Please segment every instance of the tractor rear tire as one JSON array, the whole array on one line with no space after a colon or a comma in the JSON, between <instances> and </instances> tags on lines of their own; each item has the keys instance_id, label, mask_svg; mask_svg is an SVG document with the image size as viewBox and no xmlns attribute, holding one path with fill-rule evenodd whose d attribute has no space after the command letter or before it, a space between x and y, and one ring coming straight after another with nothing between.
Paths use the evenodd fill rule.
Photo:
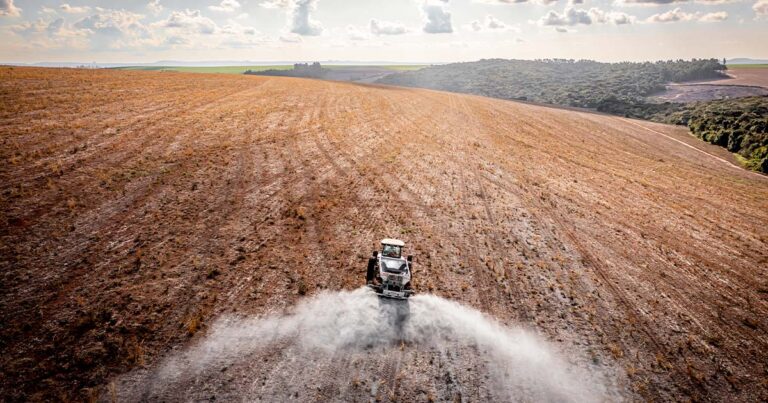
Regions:
<instances>
[{"instance_id":1,"label":"tractor rear tire","mask_svg":"<svg viewBox=\"0 0 768 403\"><path fill-rule=\"evenodd\" d=\"M366 283L370 285L373 281L375 277L375 271L376 259L372 258L369 258L368 262L366 278Z\"/></svg>"}]
</instances>

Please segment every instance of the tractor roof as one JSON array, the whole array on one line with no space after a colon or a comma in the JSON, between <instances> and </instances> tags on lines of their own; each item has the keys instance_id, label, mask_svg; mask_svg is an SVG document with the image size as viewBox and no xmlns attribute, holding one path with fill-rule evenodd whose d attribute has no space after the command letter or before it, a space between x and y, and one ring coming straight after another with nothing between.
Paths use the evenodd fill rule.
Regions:
<instances>
[{"instance_id":1,"label":"tractor roof","mask_svg":"<svg viewBox=\"0 0 768 403\"><path fill-rule=\"evenodd\" d=\"M386 238L381 240L381 244L384 245L392 245L402 247L404 247L404 242L400 240Z\"/></svg>"}]
</instances>

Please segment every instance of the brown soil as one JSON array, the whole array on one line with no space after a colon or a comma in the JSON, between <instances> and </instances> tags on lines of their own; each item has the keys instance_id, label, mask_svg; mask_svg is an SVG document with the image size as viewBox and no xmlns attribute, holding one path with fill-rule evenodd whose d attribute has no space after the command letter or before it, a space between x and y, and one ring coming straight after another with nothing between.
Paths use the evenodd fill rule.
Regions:
<instances>
[{"instance_id":1,"label":"brown soil","mask_svg":"<svg viewBox=\"0 0 768 403\"><path fill-rule=\"evenodd\" d=\"M721 99L768 95L768 68L742 68L734 67L726 71L730 78L705 81L699 81L691 83L669 84L664 92L648 97L654 102L668 102L683 103Z\"/></svg>"},{"instance_id":2,"label":"brown soil","mask_svg":"<svg viewBox=\"0 0 768 403\"><path fill-rule=\"evenodd\" d=\"M740 68L736 66L728 69L727 74L733 78L720 80L714 80L708 83L714 84L731 85L757 86L765 88L768 88L768 68Z\"/></svg>"},{"instance_id":3,"label":"brown soil","mask_svg":"<svg viewBox=\"0 0 768 403\"><path fill-rule=\"evenodd\" d=\"M656 102L668 102L683 103L733 98L737 98L768 95L768 89L762 87L741 85L693 84L671 84L666 86L666 90L662 93L650 98Z\"/></svg>"},{"instance_id":4,"label":"brown soil","mask_svg":"<svg viewBox=\"0 0 768 403\"><path fill-rule=\"evenodd\" d=\"M260 315L325 290L354 289L363 283L366 258L380 237L404 238L419 265L415 288L471 305L507 324L522 324L563 348L586 352L575 359L603 362L618 370L622 397L633 400L766 401L768 389L768 178L735 167L689 139L681 140L678 127L442 92L284 78L93 70L2 68L0 72L0 206L0 280L0 393L7 401L84 399L114 392L111 379L132 369L155 366L164 353L203 337L211 321L225 314ZM399 369L426 377L448 370L445 382L469 386L439 389L407 377L390 377L380 400L482 400L482 363L407 349L378 354L360 369L347 362L340 372L333 360L317 363L318 387L300 396L303 400L358 399L351 377L364 372L374 380ZM279 351L241 370L256 373L281 362ZM288 396L266 395L265 400L286 400Z\"/></svg>"}]
</instances>

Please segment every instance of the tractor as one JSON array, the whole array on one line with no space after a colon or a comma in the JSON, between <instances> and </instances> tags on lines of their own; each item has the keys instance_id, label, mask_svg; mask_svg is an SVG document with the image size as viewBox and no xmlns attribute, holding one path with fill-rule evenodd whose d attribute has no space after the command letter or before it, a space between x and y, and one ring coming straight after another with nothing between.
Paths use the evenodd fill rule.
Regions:
<instances>
[{"instance_id":1,"label":"tractor","mask_svg":"<svg viewBox=\"0 0 768 403\"><path fill-rule=\"evenodd\" d=\"M375 293L381 297L404 300L410 297L413 293L411 286L411 281L413 261L413 257L409 255L407 258L403 258L402 253L404 246L404 242L400 240L388 238L381 240L381 251L374 250L372 255L368 260L366 279L367 286L374 290Z\"/></svg>"}]
</instances>

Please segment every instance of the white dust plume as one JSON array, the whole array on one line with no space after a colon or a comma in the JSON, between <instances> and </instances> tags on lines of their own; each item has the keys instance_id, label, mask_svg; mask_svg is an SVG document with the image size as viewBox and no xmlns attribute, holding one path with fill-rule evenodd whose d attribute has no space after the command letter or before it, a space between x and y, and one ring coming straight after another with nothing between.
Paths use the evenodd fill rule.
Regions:
<instances>
[{"instance_id":1,"label":"white dust plume","mask_svg":"<svg viewBox=\"0 0 768 403\"><path fill-rule=\"evenodd\" d=\"M415 295L408 302L380 299L367 288L346 292L327 292L305 300L287 314L255 318L227 317L216 322L204 338L187 350L167 358L153 375L153 384L170 384L188 377L198 377L208 369L232 364L277 343L288 343L300 351L329 353L371 351L372 356L387 350L376 347L404 344L413 348L433 348L442 351L469 346L478 350L478 357L488 369L488 378L495 396L503 400L575 402L602 401L611 394L600 380L603 375L569 364L547 343L525 330L507 327L476 310L433 295Z\"/></svg>"}]
</instances>

